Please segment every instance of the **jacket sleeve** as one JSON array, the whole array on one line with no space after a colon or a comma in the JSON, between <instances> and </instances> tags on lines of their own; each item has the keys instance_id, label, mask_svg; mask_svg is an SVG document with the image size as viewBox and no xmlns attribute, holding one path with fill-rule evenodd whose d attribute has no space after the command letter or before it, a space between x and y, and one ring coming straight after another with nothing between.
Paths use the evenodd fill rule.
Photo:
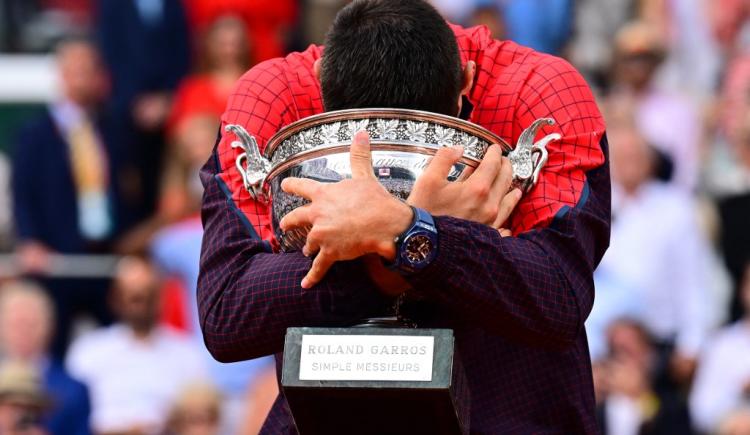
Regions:
<instances>
[{"instance_id":1,"label":"jacket sleeve","mask_svg":"<svg viewBox=\"0 0 750 435\"><path fill-rule=\"evenodd\" d=\"M539 117L552 117L558 122L554 128L562 135L562 139L549 145L550 156L538 185L524 197L511 218L514 237L501 238L496 230L484 225L448 217L436 217L439 234L438 257L432 265L410 279L416 291L455 312L458 318L477 323L493 333L521 342L551 348L566 348L579 337L592 306L594 295L593 272L608 246L610 222L610 186L604 125L590 92L582 78L568 63L547 56L528 75L518 93L513 119L519 131Z\"/></svg>"},{"instance_id":2,"label":"jacket sleeve","mask_svg":"<svg viewBox=\"0 0 750 435\"><path fill-rule=\"evenodd\" d=\"M290 326L348 325L369 316L382 315L387 303L370 280L359 262L342 262L335 265L321 283L311 289L301 289L300 282L311 266L311 260L298 253L275 253L271 247L272 235L267 206L253 200L244 189L240 175L234 167L236 152L230 145L233 135L223 134L219 141L212 157L200 173L205 190L202 209L204 232L198 286L199 315L206 346L217 360L227 362L253 358L282 351L285 330ZM259 65L243 77L230 100L221 124L240 123L256 137L261 147L281 127L297 118L288 108L293 106L279 61L271 61Z\"/></svg>"}]
</instances>

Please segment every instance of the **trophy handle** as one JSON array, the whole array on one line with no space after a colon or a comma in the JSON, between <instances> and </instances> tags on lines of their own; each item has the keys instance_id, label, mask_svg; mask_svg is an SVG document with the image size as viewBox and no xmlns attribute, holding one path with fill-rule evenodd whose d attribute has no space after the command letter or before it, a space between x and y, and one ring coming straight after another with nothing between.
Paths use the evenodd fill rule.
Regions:
<instances>
[{"instance_id":1,"label":"trophy handle","mask_svg":"<svg viewBox=\"0 0 750 435\"><path fill-rule=\"evenodd\" d=\"M561 135L557 133L553 133L546 136L535 143L534 140L540 128L545 125L550 126L556 124L552 118L542 118L536 120L526 129L521 134L515 148L507 154L511 162L513 171L513 175L512 188L519 188L525 193L532 189L538 181L541 170L546 165L548 158L548 153L546 146L551 142L561 139Z\"/></svg>"},{"instance_id":2,"label":"trophy handle","mask_svg":"<svg viewBox=\"0 0 750 435\"><path fill-rule=\"evenodd\" d=\"M246 129L239 125L234 124L225 126L225 130L235 134L239 141L234 141L230 144L233 149L238 148L242 150L235 160L235 165L242 177L244 186L254 199L268 204L268 197L263 190L266 178L270 171L271 167L271 162L261 155L256 139L248 133Z\"/></svg>"}]
</instances>

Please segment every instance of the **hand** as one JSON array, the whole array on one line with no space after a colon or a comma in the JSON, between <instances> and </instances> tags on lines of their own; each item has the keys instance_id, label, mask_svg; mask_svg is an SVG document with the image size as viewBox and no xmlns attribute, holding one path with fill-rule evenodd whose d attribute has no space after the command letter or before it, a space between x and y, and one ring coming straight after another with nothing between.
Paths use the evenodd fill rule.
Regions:
<instances>
[{"instance_id":1,"label":"hand","mask_svg":"<svg viewBox=\"0 0 750 435\"><path fill-rule=\"evenodd\" d=\"M138 97L135 102L133 108L133 117L137 125L141 128L147 131L152 131L157 129L165 123L171 107L171 103L168 94L164 93L150 93Z\"/></svg>"},{"instance_id":2,"label":"hand","mask_svg":"<svg viewBox=\"0 0 750 435\"><path fill-rule=\"evenodd\" d=\"M672 355L670 361L670 372L674 380L681 385L689 386L692 380L697 364L697 360L693 357L686 356L676 351Z\"/></svg>"},{"instance_id":3,"label":"hand","mask_svg":"<svg viewBox=\"0 0 750 435\"><path fill-rule=\"evenodd\" d=\"M501 229L522 196L522 192L518 189L509 190L512 182L512 166L508 158L502 156L499 145L493 145L487 151L484 158L473 174L465 181L448 182L447 177L453 165L459 161L464 153L462 147L441 148L435 155L423 174L416 181L407 202L411 205L424 209L434 215L446 215L469 220L489 225L499 230L503 236L511 235L510 231Z\"/></svg>"},{"instance_id":4,"label":"hand","mask_svg":"<svg viewBox=\"0 0 750 435\"><path fill-rule=\"evenodd\" d=\"M308 256L318 252L310 270L301 283L303 288L310 288L321 280L330 267L337 261L351 260L373 252L391 262L396 255L395 238L408 228L413 219L413 212L408 206L394 197L379 183L374 174L371 160L369 136L366 132L359 132L355 136L350 149L350 159L352 178L335 183L321 183L310 179L288 178L283 181L281 187L285 192L306 198L311 202L287 214L280 222L281 230L286 231L300 227L310 226L303 254Z\"/></svg>"},{"instance_id":5,"label":"hand","mask_svg":"<svg viewBox=\"0 0 750 435\"><path fill-rule=\"evenodd\" d=\"M51 252L49 248L40 242L32 241L27 241L18 245L16 249L16 254L21 271L32 274L39 273L43 273L49 270L51 261L50 258Z\"/></svg>"}]
</instances>

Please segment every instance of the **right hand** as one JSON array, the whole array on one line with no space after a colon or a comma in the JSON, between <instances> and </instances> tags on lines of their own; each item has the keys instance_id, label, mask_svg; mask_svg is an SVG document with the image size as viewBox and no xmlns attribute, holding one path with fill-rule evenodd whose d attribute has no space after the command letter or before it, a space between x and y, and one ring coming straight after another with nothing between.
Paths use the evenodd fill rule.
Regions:
<instances>
[{"instance_id":1,"label":"right hand","mask_svg":"<svg viewBox=\"0 0 750 435\"><path fill-rule=\"evenodd\" d=\"M503 228L522 195L521 189L510 190L512 179L512 166L508 158L502 156L500 146L492 145L475 171L464 181L448 182L447 177L453 165L459 161L463 154L463 147L448 147L438 150L429 165L415 183L407 202L411 205L424 209L434 215L445 215L481 223L491 226L500 231L503 236L511 235L509 230Z\"/></svg>"}]
</instances>

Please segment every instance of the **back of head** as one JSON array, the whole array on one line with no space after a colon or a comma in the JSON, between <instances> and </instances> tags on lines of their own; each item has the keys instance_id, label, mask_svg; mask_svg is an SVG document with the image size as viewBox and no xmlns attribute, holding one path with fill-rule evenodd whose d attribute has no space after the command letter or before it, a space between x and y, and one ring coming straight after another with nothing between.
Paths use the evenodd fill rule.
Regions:
<instances>
[{"instance_id":1,"label":"back of head","mask_svg":"<svg viewBox=\"0 0 750 435\"><path fill-rule=\"evenodd\" d=\"M324 105L327 111L355 108L382 107L417 109L452 115L457 115L458 101L462 86L462 69L457 43L453 32L437 11L424 0L355 0L339 12L327 36L321 71L321 85Z\"/></svg>"}]
</instances>

